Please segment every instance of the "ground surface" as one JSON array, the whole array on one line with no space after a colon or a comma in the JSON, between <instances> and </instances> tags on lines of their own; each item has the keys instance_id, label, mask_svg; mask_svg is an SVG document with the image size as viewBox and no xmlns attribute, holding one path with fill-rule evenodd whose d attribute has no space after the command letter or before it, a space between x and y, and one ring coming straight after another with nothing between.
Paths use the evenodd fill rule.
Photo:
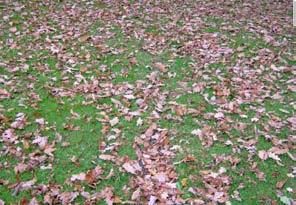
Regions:
<instances>
[{"instance_id":1,"label":"ground surface","mask_svg":"<svg viewBox=\"0 0 296 205\"><path fill-rule=\"evenodd\" d=\"M292 1L127 1L36 1L5 1L0 6L0 199L7 204L83 204L204 204L215 203L238 204L295 204L295 183L296 77L296 57L292 47L295 42L295 31L292 26Z\"/></svg>"}]
</instances>

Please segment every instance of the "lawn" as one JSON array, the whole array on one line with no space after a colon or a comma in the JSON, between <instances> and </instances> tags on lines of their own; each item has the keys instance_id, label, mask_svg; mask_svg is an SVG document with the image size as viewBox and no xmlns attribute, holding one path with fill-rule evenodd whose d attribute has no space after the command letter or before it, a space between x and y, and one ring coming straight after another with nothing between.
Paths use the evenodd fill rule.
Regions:
<instances>
[{"instance_id":1,"label":"lawn","mask_svg":"<svg viewBox=\"0 0 296 205\"><path fill-rule=\"evenodd\" d=\"M150 204L247 204L281 204L292 205L296 203L296 148L296 77L295 28L292 24L292 1L242 0L227 1L193 0L183 1L157 0L153 1L111 0L8 1L0 2L0 204Z\"/></svg>"}]
</instances>

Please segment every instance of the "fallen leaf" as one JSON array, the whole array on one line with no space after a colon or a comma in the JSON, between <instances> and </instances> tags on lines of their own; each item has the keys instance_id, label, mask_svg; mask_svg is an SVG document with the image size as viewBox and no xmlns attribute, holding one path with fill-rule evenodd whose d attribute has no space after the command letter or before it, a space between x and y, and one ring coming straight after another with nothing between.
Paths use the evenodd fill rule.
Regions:
<instances>
[{"instance_id":1,"label":"fallen leaf","mask_svg":"<svg viewBox=\"0 0 296 205\"><path fill-rule=\"evenodd\" d=\"M45 125L45 121L44 118L39 118L34 121L39 125Z\"/></svg>"},{"instance_id":2,"label":"fallen leaf","mask_svg":"<svg viewBox=\"0 0 296 205\"><path fill-rule=\"evenodd\" d=\"M25 126L27 122L26 118L24 113L18 113L15 120L11 125L12 128L17 129L23 129Z\"/></svg>"},{"instance_id":3,"label":"fallen leaf","mask_svg":"<svg viewBox=\"0 0 296 205\"><path fill-rule=\"evenodd\" d=\"M268 152L263 150L260 150L258 153L259 158L263 160L266 160L268 157Z\"/></svg>"},{"instance_id":4,"label":"fallen leaf","mask_svg":"<svg viewBox=\"0 0 296 205\"><path fill-rule=\"evenodd\" d=\"M183 178L181 181L182 187L187 187L188 181L188 179L187 178Z\"/></svg>"},{"instance_id":5,"label":"fallen leaf","mask_svg":"<svg viewBox=\"0 0 296 205\"><path fill-rule=\"evenodd\" d=\"M10 98L11 94L4 89L1 89L0 87L0 99Z\"/></svg>"},{"instance_id":6,"label":"fallen leaf","mask_svg":"<svg viewBox=\"0 0 296 205\"><path fill-rule=\"evenodd\" d=\"M17 138L18 137L14 134L14 130L12 129L8 129L4 131L2 135L2 138L4 142L7 142L12 143L16 142Z\"/></svg>"},{"instance_id":7,"label":"fallen leaf","mask_svg":"<svg viewBox=\"0 0 296 205\"><path fill-rule=\"evenodd\" d=\"M162 72L167 72L167 69L165 65L159 62L155 63L154 66Z\"/></svg>"},{"instance_id":8,"label":"fallen leaf","mask_svg":"<svg viewBox=\"0 0 296 205\"><path fill-rule=\"evenodd\" d=\"M136 65L138 63L136 58L135 57L131 57L133 58L130 58L130 64L132 65Z\"/></svg>"},{"instance_id":9,"label":"fallen leaf","mask_svg":"<svg viewBox=\"0 0 296 205\"><path fill-rule=\"evenodd\" d=\"M36 180L37 179L32 179L32 180L21 182L18 184L17 185L14 189L13 194L14 196L18 195L18 193L23 191L32 189L34 184L35 184Z\"/></svg>"},{"instance_id":10,"label":"fallen leaf","mask_svg":"<svg viewBox=\"0 0 296 205\"><path fill-rule=\"evenodd\" d=\"M42 150L45 149L48 142L48 137L44 137L39 136L35 137L35 138L32 142L32 144L38 144L38 145Z\"/></svg>"},{"instance_id":11,"label":"fallen leaf","mask_svg":"<svg viewBox=\"0 0 296 205\"><path fill-rule=\"evenodd\" d=\"M221 112L219 112L215 114L214 117L218 120L222 120L224 118L224 114Z\"/></svg>"},{"instance_id":12,"label":"fallen leaf","mask_svg":"<svg viewBox=\"0 0 296 205\"><path fill-rule=\"evenodd\" d=\"M57 197L61 200L62 205L63 204L71 204L71 202L73 202L78 196L79 195L78 192L64 192L62 193Z\"/></svg>"},{"instance_id":13,"label":"fallen leaf","mask_svg":"<svg viewBox=\"0 0 296 205\"><path fill-rule=\"evenodd\" d=\"M154 123L152 124L151 124L149 128L146 130L145 134L147 137L151 137L153 135L154 131L157 127L158 126Z\"/></svg>"},{"instance_id":14,"label":"fallen leaf","mask_svg":"<svg viewBox=\"0 0 296 205\"><path fill-rule=\"evenodd\" d=\"M115 156L105 154L101 154L100 156L99 154L99 158L103 160L110 161L115 161L116 157L115 159Z\"/></svg>"},{"instance_id":15,"label":"fallen leaf","mask_svg":"<svg viewBox=\"0 0 296 205\"><path fill-rule=\"evenodd\" d=\"M143 120L140 118L138 118L137 122L137 126L139 126L143 125Z\"/></svg>"},{"instance_id":16,"label":"fallen leaf","mask_svg":"<svg viewBox=\"0 0 296 205\"><path fill-rule=\"evenodd\" d=\"M81 42L85 42L89 40L90 38L90 36L88 35L84 35L80 37L79 40Z\"/></svg>"},{"instance_id":17,"label":"fallen leaf","mask_svg":"<svg viewBox=\"0 0 296 205\"><path fill-rule=\"evenodd\" d=\"M138 200L140 197L141 193L141 189L139 187L137 190L133 192L131 199L134 200Z\"/></svg>"},{"instance_id":18,"label":"fallen leaf","mask_svg":"<svg viewBox=\"0 0 296 205\"><path fill-rule=\"evenodd\" d=\"M122 167L128 172L134 174L136 174L136 170L135 169L130 163L127 162L123 164Z\"/></svg>"},{"instance_id":19,"label":"fallen leaf","mask_svg":"<svg viewBox=\"0 0 296 205\"><path fill-rule=\"evenodd\" d=\"M287 178L286 180L280 181L276 183L276 188L278 189L282 189L286 182L287 182Z\"/></svg>"},{"instance_id":20,"label":"fallen leaf","mask_svg":"<svg viewBox=\"0 0 296 205\"><path fill-rule=\"evenodd\" d=\"M86 174L82 172L83 173L75 174L77 175L72 175L70 179L72 181L78 181L76 180L80 181L84 181L86 178Z\"/></svg>"},{"instance_id":21,"label":"fallen leaf","mask_svg":"<svg viewBox=\"0 0 296 205\"><path fill-rule=\"evenodd\" d=\"M30 200L29 205L39 205L39 204L36 198L34 197Z\"/></svg>"},{"instance_id":22,"label":"fallen leaf","mask_svg":"<svg viewBox=\"0 0 296 205\"><path fill-rule=\"evenodd\" d=\"M17 28L15 27L11 27L10 29L9 27L9 31L12 33L16 33L17 32Z\"/></svg>"},{"instance_id":23,"label":"fallen leaf","mask_svg":"<svg viewBox=\"0 0 296 205\"><path fill-rule=\"evenodd\" d=\"M157 197L156 197L152 195L152 196L149 197L149 200L148 205L155 205L156 203Z\"/></svg>"},{"instance_id":24,"label":"fallen leaf","mask_svg":"<svg viewBox=\"0 0 296 205\"><path fill-rule=\"evenodd\" d=\"M27 170L28 166L29 165L22 163L20 163L14 167L14 170L16 174L21 173Z\"/></svg>"},{"instance_id":25,"label":"fallen leaf","mask_svg":"<svg viewBox=\"0 0 296 205\"><path fill-rule=\"evenodd\" d=\"M119 119L120 118L116 117L111 120L109 122L112 127L119 123Z\"/></svg>"}]
</instances>

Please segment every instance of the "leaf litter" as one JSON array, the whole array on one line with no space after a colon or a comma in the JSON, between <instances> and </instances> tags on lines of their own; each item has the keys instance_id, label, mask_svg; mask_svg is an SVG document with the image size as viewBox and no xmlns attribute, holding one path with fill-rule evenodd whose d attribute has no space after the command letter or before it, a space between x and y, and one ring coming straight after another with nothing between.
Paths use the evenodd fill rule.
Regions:
<instances>
[{"instance_id":1,"label":"leaf litter","mask_svg":"<svg viewBox=\"0 0 296 205\"><path fill-rule=\"evenodd\" d=\"M23 204L73 204L80 200L87 204L95 204L102 200L107 204L230 204L236 201L247 204L264 202L294 204L295 153L295 132L296 127L295 108L295 55L293 51L293 37L292 16L286 14L287 8L292 9L291 2L283 1L265 3L261 1L230 2L192 1L121 1L105 0L100 2L86 1L4 2L0 22L0 86L0 122L1 146L0 155L1 185L0 204L18 203ZM81 141L73 143L71 137L83 133L99 136L95 159L87 159L92 166L84 166L83 155L88 155ZM65 180L57 179L55 171L60 165L58 153L71 147L78 145L81 150L63 159L74 165L76 169L62 170ZM259 197L247 187L270 187L271 192ZM65 107L77 98L83 98L70 109L67 117L59 108ZM125 185L119 188L115 185L121 174L130 177ZM78 108L87 110L88 106L92 106L97 110L87 117ZM85 125L99 124L100 128L85 131ZM124 147L135 152L135 157L121 152ZM38 175L39 171L49 173L47 182ZM45 104L52 99L59 105L54 108ZM11 170L14 177L5 177L6 170ZM245 189L256 196L249 198ZM23 177L30 172L31 178ZM188 58L188 63L179 63ZM146 60L140 55L149 56ZM112 166L108 171L107 165Z\"/></svg>"}]
</instances>

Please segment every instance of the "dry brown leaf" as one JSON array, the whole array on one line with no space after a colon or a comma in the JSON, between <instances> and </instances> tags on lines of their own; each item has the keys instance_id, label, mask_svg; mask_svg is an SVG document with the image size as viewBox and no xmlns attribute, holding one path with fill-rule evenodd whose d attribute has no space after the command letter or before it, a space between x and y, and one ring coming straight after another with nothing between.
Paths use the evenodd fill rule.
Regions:
<instances>
[{"instance_id":1,"label":"dry brown leaf","mask_svg":"<svg viewBox=\"0 0 296 205\"><path fill-rule=\"evenodd\" d=\"M12 95L4 89L1 89L0 87L0 99L3 99L8 98Z\"/></svg>"},{"instance_id":2,"label":"dry brown leaf","mask_svg":"<svg viewBox=\"0 0 296 205\"><path fill-rule=\"evenodd\" d=\"M101 154L100 156L99 154L99 158L103 160L110 161L115 161L116 157L114 156L105 154Z\"/></svg>"},{"instance_id":3,"label":"dry brown leaf","mask_svg":"<svg viewBox=\"0 0 296 205\"><path fill-rule=\"evenodd\" d=\"M39 203L35 197L33 197L30 201L28 205L39 205Z\"/></svg>"},{"instance_id":4,"label":"dry brown leaf","mask_svg":"<svg viewBox=\"0 0 296 205\"><path fill-rule=\"evenodd\" d=\"M122 167L128 172L134 174L136 174L136 169L129 163L127 162L123 164Z\"/></svg>"},{"instance_id":5,"label":"dry brown leaf","mask_svg":"<svg viewBox=\"0 0 296 205\"><path fill-rule=\"evenodd\" d=\"M86 177L86 174L83 172L75 175L73 175L71 176L70 180L73 181L73 182L78 180L79 181L84 181Z\"/></svg>"},{"instance_id":6,"label":"dry brown leaf","mask_svg":"<svg viewBox=\"0 0 296 205\"><path fill-rule=\"evenodd\" d=\"M18 193L23 191L32 189L34 184L35 184L36 180L37 179L32 179L32 180L21 182L14 188L13 194L15 197Z\"/></svg>"},{"instance_id":7,"label":"dry brown leaf","mask_svg":"<svg viewBox=\"0 0 296 205\"><path fill-rule=\"evenodd\" d=\"M277 190L278 189L282 189L285 184L287 181L287 179L285 179L285 180L277 182L276 185Z\"/></svg>"},{"instance_id":8,"label":"dry brown leaf","mask_svg":"<svg viewBox=\"0 0 296 205\"><path fill-rule=\"evenodd\" d=\"M130 58L130 64L132 65L136 65L138 63L136 58L135 57L131 57L133 58Z\"/></svg>"},{"instance_id":9,"label":"dry brown leaf","mask_svg":"<svg viewBox=\"0 0 296 205\"><path fill-rule=\"evenodd\" d=\"M165 65L159 62L155 63L154 66L162 72L167 72L167 69Z\"/></svg>"},{"instance_id":10,"label":"dry brown leaf","mask_svg":"<svg viewBox=\"0 0 296 205\"><path fill-rule=\"evenodd\" d=\"M137 188L137 190L133 192L131 199L134 200L138 200L140 198L141 194L141 189L139 188Z\"/></svg>"},{"instance_id":11,"label":"dry brown leaf","mask_svg":"<svg viewBox=\"0 0 296 205\"><path fill-rule=\"evenodd\" d=\"M148 129L147 129L145 133L146 137L151 137L153 135L154 131L157 127L157 126L154 122L153 125L152 123Z\"/></svg>"},{"instance_id":12,"label":"dry brown leaf","mask_svg":"<svg viewBox=\"0 0 296 205\"><path fill-rule=\"evenodd\" d=\"M109 122L112 127L119 123L119 119L120 118L116 117L111 120Z\"/></svg>"},{"instance_id":13,"label":"dry brown leaf","mask_svg":"<svg viewBox=\"0 0 296 205\"><path fill-rule=\"evenodd\" d=\"M268 152L263 150L260 150L258 153L259 158L263 160L266 160L268 157Z\"/></svg>"}]
</instances>

